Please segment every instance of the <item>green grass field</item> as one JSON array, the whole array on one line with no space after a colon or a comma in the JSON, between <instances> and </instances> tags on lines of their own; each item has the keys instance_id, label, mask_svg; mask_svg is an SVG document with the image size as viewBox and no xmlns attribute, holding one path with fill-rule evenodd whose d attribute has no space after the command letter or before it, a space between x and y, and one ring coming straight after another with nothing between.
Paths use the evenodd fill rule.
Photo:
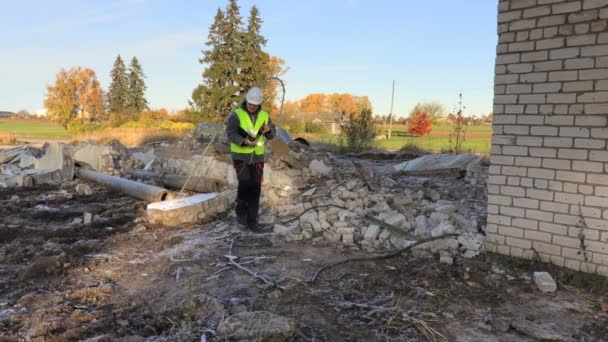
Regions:
<instances>
[{"instance_id":1,"label":"green grass field","mask_svg":"<svg viewBox=\"0 0 608 342\"><path fill-rule=\"evenodd\" d=\"M434 126L430 134L426 136L417 137L408 135L405 125L394 125L392 129L391 139L376 141L378 148L389 150L398 150L404 146L409 144L414 145L424 150L434 152L449 151L452 145L449 136L452 129L450 126ZM468 126L463 147L464 152L489 155L491 150L491 144L492 126ZM310 140L320 142L333 144L337 144L337 137L326 134L306 135Z\"/></svg>"},{"instance_id":2,"label":"green grass field","mask_svg":"<svg viewBox=\"0 0 608 342\"><path fill-rule=\"evenodd\" d=\"M48 121L40 119L0 119L0 132L13 133L19 138L51 139L65 140L72 139L72 135L60 126L54 124Z\"/></svg>"},{"instance_id":3,"label":"green grass field","mask_svg":"<svg viewBox=\"0 0 608 342\"><path fill-rule=\"evenodd\" d=\"M451 147L449 135L452 129L449 125L433 126L430 136L415 137L408 135L405 125L393 125L391 139L376 141L378 148L390 150L398 150L408 144L414 145L424 150L435 152L447 151ZM61 127L47 121L39 119L0 119L0 132L13 133L19 138L50 139L68 140L74 137ZM477 153L486 155L490 154L491 144L492 126L469 126L463 147L464 152ZM326 134L306 134L304 135L292 134L294 138L298 136L305 136L308 140L333 144L337 144L337 136Z\"/></svg>"}]
</instances>

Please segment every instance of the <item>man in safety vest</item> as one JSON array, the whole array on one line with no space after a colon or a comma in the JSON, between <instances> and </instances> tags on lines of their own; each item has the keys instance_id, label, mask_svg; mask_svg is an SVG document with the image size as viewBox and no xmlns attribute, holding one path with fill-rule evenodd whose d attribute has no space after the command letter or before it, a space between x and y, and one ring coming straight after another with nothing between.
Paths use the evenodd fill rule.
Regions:
<instances>
[{"instance_id":1,"label":"man in safety vest","mask_svg":"<svg viewBox=\"0 0 608 342\"><path fill-rule=\"evenodd\" d=\"M228 119L226 129L229 141L232 158L238 181L238 188L236 204L236 212L237 222L242 225L246 225L251 231L258 231L257 219L261 189L261 184L263 180L264 156L264 141L275 137L276 129L267 112L263 111L261 107L263 96L261 89L253 86L247 93L245 102L231 113Z\"/></svg>"}]
</instances>

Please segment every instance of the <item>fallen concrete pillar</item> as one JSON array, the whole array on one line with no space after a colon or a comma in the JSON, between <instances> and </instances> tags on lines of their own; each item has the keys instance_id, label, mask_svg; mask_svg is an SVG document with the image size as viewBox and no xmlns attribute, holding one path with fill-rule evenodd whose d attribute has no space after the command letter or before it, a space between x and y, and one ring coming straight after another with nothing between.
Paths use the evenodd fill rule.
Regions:
<instances>
[{"instance_id":1,"label":"fallen concrete pillar","mask_svg":"<svg viewBox=\"0 0 608 342\"><path fill-rule=\"evenodd\" d=\"M169 191L162 188L124 179L85 169L77 168L75 173L77 177L86 180L102 185L113 191L125 193L136 198L150 202L158 202L168 199Z\"/></svg>"},{"instance_id":2,"label":"fallen concrete pillar","mask_svg":"<svg viewBox=\"0 0 608 342\"><path fill-rule=\"evenodd\" d=\"M168 226L175 226L186 223L193 223L205 219L210 218L227 210L227 209L236 196L236 192L232 191L228 191L219 194L215 193L200 194L184 198L174 199L155 203L151 203L147 206L147 210L149 222L156 224L162 224Z\"/></svg>"},{"instance_id":3,"label":"fallen concrete pillar","mask_svg":"<svg viewBox=\"0 0 608 342\"><path fill-rule=\"evenodd\" d=\"M148 180L152 180L156 182L172 188L181 189L187 181L187 176L172 174L163 174L137 170L128 170L127 174L131 176ZM185 189L202 193L218 192L221 185L221 182L215 179L200 177L191 177Z\"/></svg>"}]
</instances>

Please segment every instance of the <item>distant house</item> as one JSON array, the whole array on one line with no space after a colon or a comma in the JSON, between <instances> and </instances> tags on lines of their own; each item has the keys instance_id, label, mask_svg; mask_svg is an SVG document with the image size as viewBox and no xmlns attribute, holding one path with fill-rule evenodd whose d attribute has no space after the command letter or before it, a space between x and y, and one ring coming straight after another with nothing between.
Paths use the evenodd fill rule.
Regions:
<instances>
[{"instance_id":1,"label":"distant house","mask_svg":"<svg viewBox=\"0 0 608 342\"><path fill-rule=\"evenodd\" d=\"M14 113L12 112L4 111L0 111L0 118L10 118L14 116Z\"/></svg>"},{"instance_id":2,"label":"distant house","mask_svg":"<svg viewBox=\"0 0 608 342\"><path fill-rule=\"evenodd\" d=\"M342 118L341 114L337 113L314 113L310 114L311 118L311 123L315 124L319 124L325 126L327 133L334 134L340 134L341 132Z\"/></svg>"}]
</instances>

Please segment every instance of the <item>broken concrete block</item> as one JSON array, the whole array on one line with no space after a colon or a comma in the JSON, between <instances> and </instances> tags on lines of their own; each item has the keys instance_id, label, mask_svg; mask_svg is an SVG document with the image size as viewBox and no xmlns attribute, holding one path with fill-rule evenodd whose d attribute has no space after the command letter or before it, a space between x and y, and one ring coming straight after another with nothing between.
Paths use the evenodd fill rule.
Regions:
<instances>
[{"instance_id":1,"label":"broken concrete block","mask_svg":"<svg viewBox=\"0 0 608 342\"><path fill-rule=\"evenodd\" d=\"M389 240L393 246L394 245L397 248L404 248L410 245L411 243L411 241L407 240L404 238L394 234L390 236Z\"/></svg>"},{"instance_id":2,"label":"broken concrete block","mask_svg":"<svg viewBox=\"0 0 608 342\"><path fill-rule=\"evenodd\" d=\"M311 210L305 213L300 217L300 221L307 222L313 222L318 220L318 214L316 210Z\"/></svg>"},{"instance_id":3,"label":"broken concrete block","mask_svg":"<svg viewBox=\"0 0 608 342\"><path fill-rule=\"evenodd\" d=\"M407 206L413 203L413 199L411 197L405 196L398 196L394 198L393 199L393 204L396 206L400 207Z\"/></svg>"},{"instance_id":4,"label":"broken concrete block","mask_svg":"<svg viewBox=\"0 0 608 342\"><path fill-rule=\"evenodd\" d=\"M460 228L467 232L477 232L477 226L476 222L469 221L469 219L468 219L462 215L457 213L450 213L449 216L452 221L453 222Z\"/></svg>"},{"instance_id":5,"label":"broken concrete block","mask_svg":"<svg viewBox=\"0 0 608 342\"><path fill-rule=\"evenodd\" d=\"M17 176L15 175L0 175L0 188L5 188L18 186L17 180Z\"/></svg>"},{"instance_id":6,"label":"broken concrete block","mask_svg":"<svg viewBox=\"0 0 608 342\"><path fill-rule=\"evenodd\" d=\"M344 200L351 200L356 199L358 198L358 194L355 192L346 190L341 192L340 197Z\"/></svg>"},{"instance_id":7,"label":"broken concrete block","mask_svg":"<svg viewBox=\"0 0 608 342\"><path fill-rule=\"evenodd\" d=\"M331 228L331 224L328 223L330 222L324 221L323 222L322 220L321 225L322 230L326 230L330 228Z\"/></svg>"},{"instance_id":8,"label":"broken concrete block","mask_svg":"<svg viewBox=\"0 0 608 342\"><path fill-rule=\"evenodd\" d=\"M324 230L321 223L318 221L317 220L310 222L310 223L312 227L313 231L318 233Z\"/></svg>"},{"instance_id":9,"label":"broken concrete block","mask_svg":"<svg viewBox=\"0 0 608 342\"><path fill-rule=\"evenodd\" d=\"M261 216L260 216L258 221L260 225L267 226L273 226L276 222L276 216L274 215L263 215Z\"/></svg>"},{"instance_id":10,"label":"broken concrete block","mask_svg":"<svg viewBox=\"0 0 608 342\"><path fill-rule=\"evenodd\" d=\"M110 154L110 148L104 145L100 145L92 141L88 141L81 143L73 149L72 153L72 157L75 163L79 164L80 166L94 170L100 172L104 171L104 164L102 158L104 155L109 156Z\"/></svg>"},{"instance_id":11,"label":"broken concrete block","mask_svg":"<svg viewBox=\"0 0 608 342\"><path fill-rule=\"evenodd\" d=\"M535 283L541 292L548 293L552 293L556 291L557 287L556 283L552 276L547 272L534 272L533 276L534 280Z\"/></svg>"},{"instance_id":12,"label":"broken concrete block","mask_svg":"<svg viewBox=\"0 0 608 342\"><path fill-rule=\"evenodd\" d=\"M313 230L309 229L303 229L302 231L302 235L304 239L308 240L312 238L313 236Z\"/></svg>"},{"instance_id":13,"label":"broken concrete block","mask_svg":"<svg viewBox=\"0 0 608 342\"><path fill-rule=\"evenodd\" d=\"M433 212L430 217L428 221L428 224L433 227L435 227L439 225L444 221L448 221L449 219L449 215L445 213Z\"/></svg>"},{"instance_id":14,"label":"broken concrete block","mask_svg":"<svg viewBox=\"0 0 608 342\"><path fill-rule=\"evenodd\" d=\"M398 184L398 182L389 177L383 177L380 183L381 183L381 186L386 189L390 189L396 187Z\"/></svg>"},{"instance_id":15,"label":"broken concrete block","mask_svg":"<svg viewBox=\"0 0 608 342\"><path fill-rule=\"evenodd\" d=\"M298 215L301 213L305 210L304 206L301 202L300 204L279 207L279 216L281 217L293 215Z\"/></svg>"},{"instance_id":16,"label":"broken concrete block","mask_svg":"<svg viewBox=\"0 0 608 342\"><path fill-rule=\"evenodd\" d=\"M332 168L329 166L325 165L323 161L314 159L310 163L309 168L313 176L321 176L330 174L332 172Z\"/></svg>"},{"instance_id":17,"label":"broken concrete block","mask_svg":"<svg viewBox=\"0 0 608 342\"><path fill-rule=\"evenodd\" d=\"M297 227L293 226L287 226L279 224L276 224L273 229L276 234L283 236L288 236L294 234L300 233L300 231Z\"/></svg>"},{"instance_id":18,"label":"broken concrete block","mask_svg":"<svg viewBox=\"0 0 608 342\"><path fill-rule=\"evenodd\" d=\"M83 216L83 222L86 226L86 224L90 224L93 220L93 214L88 212L85 212Z\"/></svg>"},{"instance_id":19,"label":"broken concrete block","mask_svg":"<svg viewBox=\"0 0 608 342\"><path fill-rule=\"evenodd\" d=\"M341 227L337 229L336 232L341 235L350 234L354 234L355 229L351 227Z\"/></svg>"},{"instance_id":20,"label":"broken concrete block","mask_svg":"<svg viewBox=\"0 0 608 342\"><path fill-rule=\"evenodd\" d=\"M471 259L479 255L480 253L480 251L467 250L463 255L465 259Z\"/></svg>"},{"instance_id":21,"label":"broken concrete block","mask_svg":"<svg viewBox=\"0 0 608 342\"><path fill-rule=\"evenodd\" d=\"M454 233L456 230L454 226L450 223L446 221L444 221L440 223L440 225L433 229L432 228L431 235L432 237L441 236L441 235L450 234Z\"/></svg>"},{"instance_id":22,"label":"broken concrete block","mask_svg":"<svg viewBox=\"0 0 608 342\"><path fill-rule=\"evenodd\" d=\"M454 261L452 256L449 252L444 250L440 250L439 252L440 258L440 263L445 263L451 265L452 265Z\"/></svg>"},{"instance_id":23,"label":"broken concrete block","mask_svg":"<svg viewBox=\"0 0 608 342\"><path fill-rule=\"evenodd\" d=\"M389 239L391 235L390 231L386 230L381 230L383 231L379 234L378 239L381 241L385 241Z\"/></svg>"},{"instance_id":24,"label":"broken concrete block","mask_svg":"<svg viewBox=\"0 0 608 342\"><path fill-rule=\"evenodd\" d=\"M152 147L145 152L136 152L131 155L133 159L137 160L141 162L145 165L151 164L156 158L156 156Z\"/></svg>"},{"instance_id":25,"label":"broken concrete block","mask_svg":"<svg viewBox=\"0 0 608 342\"><path fill-rule=\"evenodd\" d=\"M385 219L385 222L393 226L401 228L404 224L406 221L406 219L404 215L402 214L395 214L397 215L393 215Z\"/></svg>"},{"instance_id":26,"label":"broken concrete block","mask_svg":"<svg viewBox=\"0 0 608 342\"><path fill-rule=\"evenodd\" d=\"M457 250L459 245L457 238L444 238L425 243L418 246L414 248L419 249L426 249L430 250L434 252L442 250Z\"/></svg>"},{"instance_id":27,"label":"broken concrete block","mask_svg":"<svg viewBox=\"0 0 608 342\"><path fill-rule=\"evenodd\" d=\"M154 224L163 224L169 226L176 226L181 224L194 222L212 215L203 208L203 203L217 198L221 194L215 193L201 194L179 199L175 199L161 202L150 203L147 207L147 212L150 222ZM215 210L215 206L209 206L209 211Z\"/></svg>"},{"instance_id":28,"label":"broken concrete block","mask_svg":"<svg viewBox=\"0 0 608 342\"><path fill-rule=\"evenodd\" d=\"M22 146L16 146L7 148L0 150L0 164L8 164L12 162L13 160L26 151L26 147Z\"/></svg>"},{"instance_id":29,"label":"broken concrete block","mask_svg":"<svg viewBox=\"0 0 608 342\"><path fill-rule=\"evenodd\" d=\"M23 169L32 167L35 163L37 159L37 158L31 155L26 153L22 153L19 158L20 158L19 163L19 167Z\"/></svg>"},{"instance_id":30,"label":"broken concrete block","mask_svg":"<svg viewBox=\"0 0 608 342\"><path fill-rule=\"evenodd\" d=\"M46 143L43 148L44 152L43 156L35 160L34 165L34 169L60 170L61 179L66 180L72 180L74 177L74 161L67 153L68 146L62 143L54 142L52 143Z\"/></svg>"},{"instance_id":31,"label":"broken concrete block","mask_svg":"<svg viewBox=\"0 0 608 342\"><path fill-rule=\"evenodd\" d=\"M465 234L460 235L458 238L459 243L466 249L472 251L479 251L481 247L485 241L485 236L481 234L463 233Z\"/></svg>"},{"instance_id":32,"label":"broken concrete block","mask_svg":"<svg viewBox=\"0 0 608 342\"><path fill-rule=\"evenodd\" d=\"M422 228L426 229L427 225L427 220L426 216L422 215L420 215L415 218L416 226L416 228Z\"/></svg>"},{"instance_id":33,"label":"broken concrete block","mask_svg":"<svg viewBox=\"0 0 608 342\"><path fill-rule=\"evenodd\" d=\"M380 234L380 227L376 225L370 225L367 229L367 230L364 236L364 240L369 241L373 241L377 239L379 234Z\"/></svg>"},{"instance_id":34,"label":"broken concrete block","mask_svg":"<svg viewBox=\"0 0 608 342\"><path fill-rule=\"evenodd\" d=\"M15 176L15 179L17 183L17 186L25 186L25 187L34 185L33 184L33 181L31 177L23 172L21 172Z\"/></svg>"},{"instance_id":35,"label":"broken concrete block","mask_svg":"<svg viewBox=\"0 0 608 342\"><path fill-rule=\"evenodd\" d=\"M41 170L24 170L24 172L27 171L27 175L32 179L32 183L36 185L61 183L60 182L63 180L61 170L55 169L57 170L47 170L43 169Z\"/></svg>"},{"instance_id":36,"label":"broken concrete block","mask_svg":"<svg viewBox=\"0 0 608 342\"><path fill-rule=\"evenodd\" d=\"M354 235L352 234L345 234L343 235L342 236L342 240L344 244L345 245L350 246L354 245Z\"/></svg>"},{"instance_id":37,"label":"broken concrete block","mask_svg":"<svg viewBox=\"0 0 608 342\"><path fill-rule=\"evenodd\" d=\"M359 185L359 180L357 179L352 179L346 183L345 187L350 191L358 189Z\"/></svg>"},{"instance_id":38,"label":"broken concrete block","mask_svg":"<svg viewBox=\"0 0 608 342\"><path fill-rule=\"evenodd\" d=\"M326 231L323 233L323 237L327 240L331 242L339 242L342 238L343 237L339 234L330 230L331 231Z\"/></svg>"},{"instance_id":39,"label":"broken concrete block","mask_svg":"<svg viewBox=\"0 0 608 342\"><path fill-rule=\"evenodd\" d=\"M84 183L79 183L75 188L76 192L81 195L91 195L93 194L93 190L92 189L88 184Z\"/></svg>"},{"instance_id":40,"label":"broken concrete block","mask_svg":"<svg viewBox=\"0 0 608 342\"><path fill-rule=\"evenodd\" d=\"M455 212L457 209L458 208L454 205L450 204L445 204L447 205L441 205L436 207L435 210L436 212L441 213L445 213L447 214Z\"/></svg>"},{"instance_id":41,"label":"broken concrete block","mask_svg":"<svg viewBox=\"0 0 608 342\"><path fill-rule=\"evenodd\" d=\"M357 216L356 214L352 212L347 210L343 210L343 211L338 212L338 216L339 220L344 222L345 220L346 222L347 218L356 218Z\"/></svg>"}]
</instances>

